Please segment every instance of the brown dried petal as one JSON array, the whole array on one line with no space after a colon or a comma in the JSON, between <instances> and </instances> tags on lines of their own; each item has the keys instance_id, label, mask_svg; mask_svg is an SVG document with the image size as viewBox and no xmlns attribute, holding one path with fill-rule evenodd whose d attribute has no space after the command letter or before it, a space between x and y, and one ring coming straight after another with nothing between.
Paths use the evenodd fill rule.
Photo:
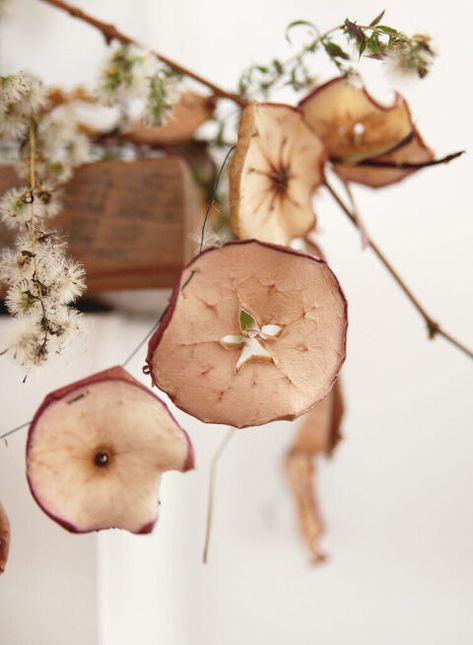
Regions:
<instances>
[{"instance_id":1,"label":"brown dried petal","mask_svg":"<svg viewBox=\"0 0 473 645\"><path fill-rule=\"evenodd\" d=\"M289 105L254 103L244 109L241 120L237 145L230 172L230 200L233 228L241 239L251 238L286 245L294 238L302 236L313 227L315 220L311 200L314 191L324 180L325 147L306 125L299 111Z\"/></svg>"},{"instance_id":2,"label":"brown dried petal","mask_svg":"<svg viewBox=\"0 0 473 645\"><path fill-rule=\"evenodd\" d=\"M222 247L209 249L195 258L184 270L174 290L166 316L149 344L148 364L154 383L168 394L176 405L204 422L228 424L237 427L260 425L276 419L293 419L302 414L327 395L345 358L346 329L347 325L346 302L336 278L324 261L294 250L254 241L231 242ZM274 358L273 362L250 361L237 371L236 367L241 350L228 351L220 342L225 336L240 334L239 314L241 307L256 319L260 329L267 324L283 326L281 334L267 341L258 339Z\"/></svg>"},{"instance_id":3,"label":"brown dried petal","mask_svg":"<svg viewBox=\"0 0 473 645\"><path fill-rule=\"evenodd\" d=\"M320 539L324 531L324 524L318 501L316 475L316 457L320 454L331 455L341 437L340 426L343 415L343 400L339 380L328 395L303 417L303 421L296 438L287 454L285 462L286 474L295 504L300 530L307 547L311 560L315 563L325 558L320 549Z\"/></svg>"}]
</instances>

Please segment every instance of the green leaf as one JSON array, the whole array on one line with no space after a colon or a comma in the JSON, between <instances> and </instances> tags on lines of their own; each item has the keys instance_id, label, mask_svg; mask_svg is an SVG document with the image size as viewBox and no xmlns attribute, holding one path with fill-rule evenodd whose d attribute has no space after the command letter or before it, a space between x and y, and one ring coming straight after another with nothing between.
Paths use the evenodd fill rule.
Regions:
<instances>
[{"instance_id":1,"label":"green leaf","mask_svg":"<svg viewBox=\"0 0 473 645\"><path fill-rule=\"evenodd\" d=\"M361 57L364 52L366 48L366 38L364 38L364 39L359 45L359 56L361 59Z\"/></svg>"},{"instance_id":2,"label":"green leaf","mask_svg":"<svg viewBox=\"0 0 473 645\"><path fill-rule=\"evenodd\" d=\"M277 74L282 75L283 73L283 65L279 59L273 59L272 64Z\"/></svg>"},{"instance_id":3,"label":"green leaf","mask_svg":"<svg viewBox=\"0 0 473 645\"><path fill-rule=\"evenodd\" d=\"M305 26L316 32L318 32L317 28L312 22L304 20L294 20L286 27L285 36L286 39L289 44L293 44L290 39L289 34L292 29L296 27Z\"/></svg>"},{"instance_id":4,"label":"green leaf","mask_svg":"<svg viewBox=\"0 0 473 645\"><path fill-rule=\"evenodd\" d=\"M258 326L256 321L254 317L247 311L241 307L240 310L240 327L242 332L252 330L257 330Z\"/></svg>"},{"instance_id":5,"label":"green leaf","mask_svg":"<svg viewBox=\"0 0 473 645\"><path fill-rule=\"evenodd\" d=\"M370 28L371 27L375 27L381 21L384 16L385 12L385 10L383 10L376 18L369 23Z\"/></svg>"},{"instance_id":6,"label":"green leaf","mask_svg":"<svg viewBox=\"0 0 473 645\"><path fill-rule=\"evenodd\" d=\"M373 31L371 35L368 40L367 45L371 53L375 55L378 55L382 53L382 49L380 45L379 38L379 36L377 32Z\"/></svg>"},{"instance_id":7,"label":"green leaf","mask_svg":"<svg viewBox=\"0 0 473 645\"><path fill-rule=\"evenodd\" d=\"M377 29L385 33L390 35L394 35L398 34L398 30L394 29L394 28L384 25L379 25L378 24Z\"/></svg>"},{"instance_id":8,"label":"green leaf","mask_svg":"<svg viewBox=\"0 0 473 645\"><path fill-rule=\"evenodd\" d=\"M329 41L324 41L323 45L328 55L332 58L340 58L346 60L350 59L349 55L337 44L333 42Z\"/></svg>"}]
</instances>

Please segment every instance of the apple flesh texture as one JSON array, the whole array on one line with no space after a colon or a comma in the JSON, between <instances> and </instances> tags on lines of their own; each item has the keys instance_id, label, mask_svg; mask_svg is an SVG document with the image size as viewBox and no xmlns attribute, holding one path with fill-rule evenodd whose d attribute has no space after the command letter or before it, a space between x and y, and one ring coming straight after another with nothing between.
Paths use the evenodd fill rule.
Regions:
<instances>
[{"instance_id":1,"label":"apple flesh texture","mask_svg":"<svg viewBox=\"0 0 473 645\"><path fill-rule=\"evenodd\" d=\"M151 531L157 519L159 487L162 473L168 470L185 471L193 467L193 452L188 436L172 416L163 402L124 370L118 367L81 381L49 395L37 413L30 428L27 451L27 476L31 491L39 506L53 519L70 531L80 533L112 528L126 529L134 533L146 533Z\"/></svg>"}]
</instances>

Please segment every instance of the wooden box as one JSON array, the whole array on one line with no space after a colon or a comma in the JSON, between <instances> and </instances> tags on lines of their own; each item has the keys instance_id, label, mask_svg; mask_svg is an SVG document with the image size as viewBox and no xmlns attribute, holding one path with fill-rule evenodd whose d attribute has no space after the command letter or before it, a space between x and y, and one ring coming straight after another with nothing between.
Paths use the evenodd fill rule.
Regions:
<instances>
[{"instance_id":1,"label":"wooden box","mask_svg":"<svg viewBox=\"0 0 473 645\"><path fill-rule=\"evenodd\" d=\"M171 287L183 265L191 257L191 232L195 230L203 216L202 200L186 162L178 157L167 156L161 158L132 161L104 161L82 166L75 171L73 179L65 187L63 199L64 209L58 217L47 224L65 234L69 243L70 255L84 263L87 274L87 294L109 290ZM12 167L0 167L0 194L10 187L23 185ZM0 246L9 246L12 238L11 232L1 225Z\"/></svg>"}]
</instances>

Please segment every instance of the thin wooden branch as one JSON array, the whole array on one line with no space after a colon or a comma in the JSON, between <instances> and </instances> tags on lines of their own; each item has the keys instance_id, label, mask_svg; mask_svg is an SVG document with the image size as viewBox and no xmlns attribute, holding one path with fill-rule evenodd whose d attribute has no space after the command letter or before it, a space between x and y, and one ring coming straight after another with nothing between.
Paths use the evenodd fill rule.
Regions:
<instances>
[{"instance_id":1,"label":"thin wooden branch","mask_svg":"<svg viewBox=\"0 0 473 645\"><path fill-rule=\"evenodd\" d=\"M440 335L470 358L473 359L473 351L471 350L443 329L438 322L436 322L423 306L415 295L398 273L375 242L368 238L368 245L372 250L419 313L426 323L429 338L432 339ZM326 181L325 186L339 207L357 229L358 227L357 219L330 184Z\"/></svg>"},{"instance_id":2,"label":"thin wooden branch","mask_svg":"<svg viewBox=\"0 0 473 645\"><path fill-rule=\"evenodd\" d=\"M140 45L138 42L120 31L112 24L107 23L97 19L77 7L73 6L62 0L39 0L45 3L51 5L88 24L100 31L108 44L115 40L125 45L135 44ZM158 59L179 74L189 77L208 88L218 97L227 99L232 101L241 107L245 107L247 103L240 95L226 91L206 78L174 61L166 56L155 51L151 51Z\"/></svg>"}]
</instances>

